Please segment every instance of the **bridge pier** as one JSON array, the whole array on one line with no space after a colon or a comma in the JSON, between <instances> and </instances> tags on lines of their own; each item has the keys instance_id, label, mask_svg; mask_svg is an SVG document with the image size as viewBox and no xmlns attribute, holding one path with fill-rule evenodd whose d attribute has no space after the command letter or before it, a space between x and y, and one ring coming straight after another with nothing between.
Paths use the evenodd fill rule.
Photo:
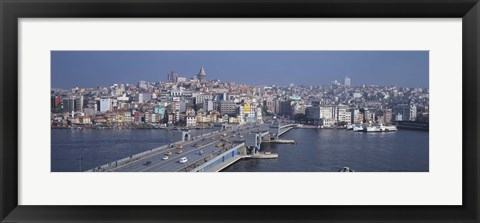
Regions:
<instances>
[{"instance_id":1,"label":"bridge pier","mask_svg":"<svg viewBox=\"0 0 480 223\"><path fill-rule=\"evenodd\" d=\"M246 135L245 140L245 147L246 145L247 149L251 149L251 154L253 155L257 153L261 148L260 148L262 140L261 134L259 133L250 133Z\"/></svg>"},{"instance_id":2,"label":"bridge pier","mask_svg":"<svg viewBox=\"0 0 480 223\"><path fill-rule=\"evenodd\" d=\"M188 141L192 140L191 137L192 139L190 132L188 131L182 131L182 141Z\"/></svg>"}]
</instances>

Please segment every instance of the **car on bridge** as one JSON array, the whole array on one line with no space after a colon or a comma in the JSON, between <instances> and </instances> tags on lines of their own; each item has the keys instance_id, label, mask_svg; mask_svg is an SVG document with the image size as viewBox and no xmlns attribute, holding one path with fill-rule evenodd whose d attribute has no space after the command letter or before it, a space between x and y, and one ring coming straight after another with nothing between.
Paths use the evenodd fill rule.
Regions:
<instances>
[{"instance_id":1,"label":"car on bridge","mask_svg":"<svg viewBox=\"0 0 480 223\"><path fill-rule=\"evenodd\" d=\"M187 157L183 157L179 159L179 163L184 163L188 162L188 161Z\"/></svg>"},{"instance_id":2,"label":"car on bridge","mask_svg":"<svg viewBox=\"0 0 480 223\"><path fill-rule=\"evenodd\" d=\"M184 151L180 150L177 150L176 153L178 154L180 154Z\"/></svg>"},{"instance_id":3,"label":"car on bridge","mask_svg":"<svg viewBox=\"0 0 480 223\"><path fill-rule=\"evenodd\" d=\"M165 156L161 159L164 160L168 160L169 158L169 156Z\"/></svg>"},{"instance_id":4,"label":"car on bridge","mask_svg":"<svg viewBox=\"0 0 480 223\"><path fill-rule=\"evenodd\" d=\"M171 151L169 151L164 154L167 156L169 156L173 154Z\"/></svg>"}]
</instances>

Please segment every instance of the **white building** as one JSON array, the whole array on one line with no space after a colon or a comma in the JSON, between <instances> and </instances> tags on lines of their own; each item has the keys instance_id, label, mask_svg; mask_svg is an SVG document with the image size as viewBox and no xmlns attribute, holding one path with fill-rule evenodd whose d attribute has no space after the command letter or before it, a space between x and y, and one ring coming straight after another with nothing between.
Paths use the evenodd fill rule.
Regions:
<instances>
[{"instance_id":1,"label":"white building","mask_svg":"<svg viewBox=\"0 0 480 223\"><path fill-rule=\"evenodd\" d=\"M126 94L123 94L123 96L117 97L117 101L120 101L124 102L129 101L129 97L126 96Z\"/></svg>"},{"instance_id":2,"label":"white building","mask_svg":"<svg viewBox=\"0 0 480 223\"><path fill-rule=\"evenodd\" d=\"M104 112L112 110L112 100L109 98L105 98L107 99L100 99L100 112Z\"/></svg>"},{"instance_id":3,"label":"white building","mask_svg":"<svg viewBox=\"0 0 480 223\"><path fill-rule=\"evenodd\" d=\"M351 122L351 113L348 111L348 107L345 105L339 105L337 108L337 122L339 123L344 122L348 124L352 123Z\"/></svg>"},{"instance_id":4,"label":"white building","mask_svg":"<svg viewBox=\"0 0 480 223\"><path fill-rule=\"evenodd\" d=\"M170 95L173 97L179 97L183 95L183 92L180 90L173 89L170 91Z\"/></svg>"},{"instance_id":5,"label":"white building","mask_svg":"<svg viewBox=\"0 0 480 223\"><path fill-rule=\"evenodd\" d=\"M196 116L186 116L186 126L189 127L196 126L196 122L197 120Z\"/></svg>"},{"instance_id":6,"label":"white building","mask_svg":"<svg viewBox=\"0 0 480 223\"><path fill-rule=\"evenodd\" d=\"M214 110L214 102L211 100L206 100L208 101L204 101L203 107L205 111L208 111L206 112Z\"/></svg>"},{"instance_id":7,"label":"white building","mask_svg":"<svg viewBox=\"0 0 480 223\"><path fill-rule=\"evenodd\" d=\"M410 114L409 121L416 121L417 117L417 108L415 104L411 103L410 106Z\"/></svg>"}]
</instances>

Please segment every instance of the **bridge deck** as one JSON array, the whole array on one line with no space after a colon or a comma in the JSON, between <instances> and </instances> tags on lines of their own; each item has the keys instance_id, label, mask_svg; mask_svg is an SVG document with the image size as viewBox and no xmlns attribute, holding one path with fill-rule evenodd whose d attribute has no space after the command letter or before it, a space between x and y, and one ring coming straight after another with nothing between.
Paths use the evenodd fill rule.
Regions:
<instances>
[{"instance_id":1,"label":"bridge deck","mask_svg":"<svg viewBox=\"0 0 480 223\"><path fill-rule=\"evenodd\" d=\"M190 141L186 141L176 145L172 148L166 148L139 159L117 167L113 167L110 171L119 172L175 172L184 169L186 166L203 159L204 160L209 160L235 146L242 142L243 138L240 137L239 134L243 135L249 132L259 131L260 126L256 125L252 125L248 126L239 126L205 137L200 138ZM187 157L188 163L182 164L178 161L182 157ZM167 161L162 159L169 150L172 152ZM183 146L181 155L175 152L180 149L174 148L179 145ZM217 147L217 143L225 143L225 147ZM221 137L224 133L225 135L226 142L221 141ZM193 146L196 144L200 145L197 147ZM150 162L149 166L146 162Z\"/></svg>"}]
</instances>

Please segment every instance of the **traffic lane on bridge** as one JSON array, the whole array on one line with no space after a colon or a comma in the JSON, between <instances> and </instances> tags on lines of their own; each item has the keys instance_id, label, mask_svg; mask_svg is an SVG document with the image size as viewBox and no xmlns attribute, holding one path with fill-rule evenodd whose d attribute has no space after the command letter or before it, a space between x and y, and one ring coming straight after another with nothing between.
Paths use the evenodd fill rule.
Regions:
<instances>
[{"instance_id":1,"label":"traffic lane on bridge","mask_svg":"<svg viewBox=\"0 0 480 223\"><path fill-rule=\"evenodd\" d=\"M204 142L208 142L207 140L213 138L211 137L216 137L220 136L225 133L226 133L226 131L222 132L223 131L210 135L195 139L196 140L181 142L183 143L176 144L172 147L168 147L147 156L131 162L117 167L110 171L121 172L135 171L134 167L138 167L136 168L141 169L142 165L146 162L146 159L150 159L154 158L158 155L160 155L163 159L163 155L169 151L173 153L176 147L180 145L183 145L183 147L186 147L194 145L195 143ZM233 129L231 130L226 130L229 131L236 131ZM204 139L206 140L201 140Z\"/></svg>"},{"instance_id":2,"label":"traffic lane on bridge","mask_svg":"<svg viewBox=\"0 0 480 223\"><path fill-rule=\"evenodd\" d=\"M145 172L176 172L195 162L196 162L205 158L211 156L211 154L215 154L216 156L217 151L222 149L224 148L219 148L211 145L204 148L200 149L199 148L195 149L184 156L181 157L187 157L188 161L188 162L183 164L179 163L179 159L180 158L176 159L175 163L169 163L166 165L161 167L161 169L157 168L153 168L145 170ZM204 151L204 152L201 156L199 152L200 150Z\"/></svg>"},{"instance_id":3,"label":"traffic lane on bridge","mask_svg":"<svg viewBox=\"0 0 480 223\"><path fill-rule=\"evenodd\" d=\"M204 155L206 154L209 156L217 151L223 149L216 146L217 142L213 141L213 142L207 145L200 147L192 147L192 149L185 150L182 154L175 154L177 153L171 155L168 160L162 160L163 156L153 158L145 161L145 162L149 161L153 163L147 166L143 164L134 168L130 168L123 170L125 171L148 172L173 172L186 166L191 164L192 162L196 162L208 156ZM187 157L188 162L184 164L179 163L179 159L182 157ZM203 155L200 155L200 151L203 151ZM230 144L226 145L229 146Z\"/></svg>"},{"instance_id":4,"label":"traffic lane on bridge","mask_svg":"<svg viewBox=\"0 0 480 223\"><path fill-rule=\"evenodd\" d=\"M218 151L223 150L223 147L217 147L217 143L225 143L225 147L228 147L232 145L232 143L226 142L221 142L217 139L213 140L211 138L207 141L208 143L198 147L187 150L181 154L177 154L168 160L174 159L166 163L166 160L157 160L158 163L147 166L138 170L138 171L151 172L173 172L183 168L191 164L208 157L208 158L212 159L211 154L216 154ZM182 157L187 157L188 162L184 164L179 163L179 159ZM233 133L227 134L227 139L237 134ZM200 156L198 154L202 150L204 155Z\"/></svg>"},{"instance_id":5,"label":"traffic lane on bridge","mask_svg":"<svg viewBox=\"0 0 480 223\"><path fill-rule=\"evenodd\" d=\"M179 158L184 156L184 153L186 153L191 147L194 143L187 143L189 144L185 144L181 150L185 152L179 154L175 153L178 149L174 148L170 148L166 150L161 153L154 154L148 157L146 157L140 160L137 160L134 164L134 162L127 164L116 169L113 171L120 172L140 172L146 170L149 166L153 165L155 166L164 164L163 165L173 162L178 161ZM172 155L170 155L168 160L162 160L162 159L168 151L172 152ZM211 143L215 140L207 139L206 140L202 142L209 143ZM151 161L153 163L152 164L148 166L144 165L147 161Z\"/></svg>"},{"instance_id":6,"label":"traffic lane on bridge","mask_svg":"<svg viewBox=\"0 0 480 223\"><path fill-rule=\"evenodd\" d=\"M182 150L191 146L195 144L196 143L202 142L202 138L197 139L192 141L187 141L183 143L177 144L173 147L169 147L162 150L149 155L150 156L143 157L139 159L126 164L124 164L116 168L112 169L112 171L119 172L124 172L135 171L135 169L142 169L144 163L148 161L150 159L155 159L159 157L157 157L158 155L161 159L168 151L170 151L175 154L176 150L176 146L180 145L184 145L183 146ZM224 133L218 133L209 136L203 137L206 138L203 142L207 142L212 136L216 136Z\"/></svg>"},{"instance_id":7,"label":"traffic lane on bridge","mask_svg":"<svg viewBox=\"0 0 480 223\"><path fill-rule=\"evenodd\" d=\"M162 160L163 156L168 151L176 152L176 148L170 148L160 153L156 153L141 159L137 160L125 165L118 167L112 171L119 172L138 172L145 171L151 169L155 169L155 171L165 171L160 169L156 167L168 165L173 166L179 166L178 159L185 156L186 152L179 154L174 153L170 156L168 160ZM225 134L229 137L239 134L235 131L240 129L235 127L235 129L231 129L208 136L206 136L203 142L201 138L193 141L188 141L182 144L184 145L182 150L187 151L192 150L188 147L194 144L204 142L202 143L207 144L220 141L215 137ZM243 128L243 131L239 132L244 135L246 133L252 131L258 131L258 128L249 129L251 128ZM152 162L157 164L153 166L150 165L148 166L143 165L148 161ZM214 147L206 150L210 152L216 148ZM202 147L195 149L197 151L201 150ZM194 159L196 163L199 159ZM190 160L187 164L191 163Z\"/></svg>"},{"instance_id":8,"label":"traffic lane on bridge","mask_svg":"<svg viewBox=\"0 0 480 223\"><path fill-rule=\"evenodd\" d=\"M162 160L161 158L154 163L148 166L146 166L140 171L147 172L172 172L180 168L183 164L179 163L179 159L182 157L186 157L189 161L194 158L198 154L200 150L203 150L208 151L208 148L211 148L214 143L215 145L215 140L213 140L207 144L203 146L197 147L192 147L189 149L184 150L184 152L180 154L176 154L176 153L171 155L168 160Z\"/></svg>"},{"instance_id":9,"label":"traffic lane on bridge","mask_svg":"<svg viewBox=\"0 0 480 223\"><path fill-rule=\"evenodd\" d=\"M176 154L176 149L172 148L166 150L162 153L154 154L150 156L141 159L114 169L113 171L118 172L137 172L148 171L151 169L157 171L169 171L158 168L160 166L170 165L171 166L180 166L175 164L175 163L179 164L177 160L186 155L187 151L191 150L190 147L196 143L210 144L212 143L214 144L219 141L217 137L225 134L228 136L236 135L235 130L220 132L216 134L205 137L204 142L200 139L194 141L196 142L189 141L183 144L184 145L182 149L185 152L181 154ZM162 160L162 159L167 151L172 151L173 154L170 156L168 160ZM148 161L154 163L148 166L143 165ZM204 146L194 149L197 151L201 150ZM247 129L247 130L241 132L243 133L254 130ZM211 148L208 152L215 149ZM186 164L190 163L190 159L188 163Z\"/></svg>"}]
</instances>

